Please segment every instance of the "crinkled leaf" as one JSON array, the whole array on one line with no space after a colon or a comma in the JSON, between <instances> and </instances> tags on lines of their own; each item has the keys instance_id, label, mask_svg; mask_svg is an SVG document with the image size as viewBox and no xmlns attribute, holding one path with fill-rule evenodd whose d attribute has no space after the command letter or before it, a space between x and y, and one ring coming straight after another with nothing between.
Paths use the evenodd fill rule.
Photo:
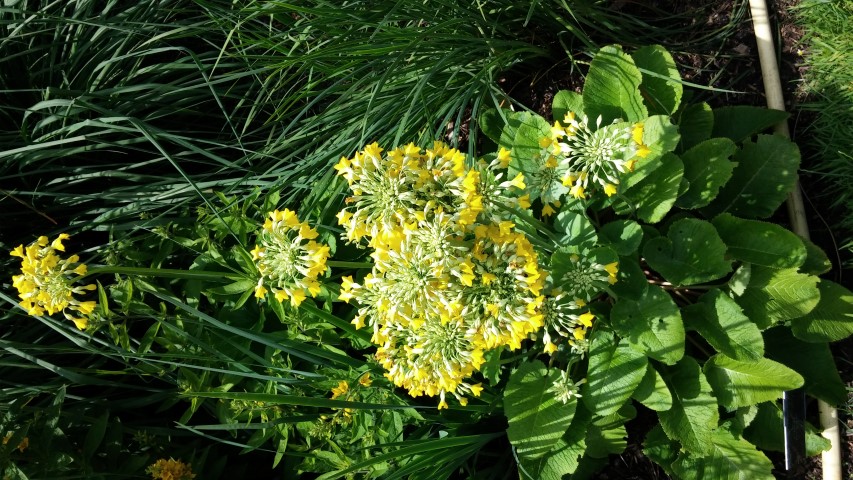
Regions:
<instances>
[{"instance_id":1,"label":"crinkled leaf","mask_svg":"<svg viewBox=\"0 0 853 480\"><path fill-rule=\"evenodd\" d=\"M533 459L543 456L554 447L554 443L565 433L575 412L576 402L571 402L564 404L556 399L553 393L548 391L560 375L557 369L548 370L541 361L523 362L510 377L504 393L504 409L509 425L507 432L510 441L522 458Z\"/></svg>"},{"instance_id":2,"label":"crinkled leaf","mask_svg":"<svg viewBox=\"0 0 853 480\"><path fill-rule=\"evenodd\" d=\"M519 171L526 174L537 170L535 159L540 153L541 148L539 142L541 138L550 136L551 126L545 119L535 114L524 112L512 116L504 130L504 134L509 129L515 128L515 133L512 142L510 172L511 176ZM502 133L501 145L505 148L511 148L505 146Z\"/></svg>"},{"instance_id":3,"label":"crinkled leaf","mask_svg":"<svg viewBox=\"0 0 853 480\"><path fill-rule=\"evenodd\" d=\"M800 152L796 145L785 137L774 135L759 135L756 142L748 141L744 142L742 149L736 153L733 160L737 163L731 178L721 189L714 201L703 210L707 216L714 216L720 213L729 212L742 218L766 218L772 215L785 200L787 195L794 187L800 162Z\"/></svg>"},{"instance_id":4,"label":"crinkled leaf","mask_svg":"<svg viewBox=\"0 0 853 480\"><path fill-rule=\"evenodd\" d=\"M638 157L633 171L624 175L620 185L621 191L626 191L643 180L647 176L656 170L662 167L661 157L667 153L673 151L679 140L678 126L672 124L670 116L656 115L643 120L643 143L648 146L650 151L646 157Z\"/></svg>"},{"instance_id":5,"label":"crinkled leaf","mask_svg":"<svg viewBox=\"0 0 853 480\"><path fill-rule=\"evenodd\" d=\"M831 342L844 339L853 334L853 293L839 284L823 279L817 286L820 293L820 299L816 306L801 318L796 318L791 321L792 332L796 337L809 342Z\"/></svg>"},{"instance_id":6,"label":"crinkled leaf","mask_svg":"<svg viewBox=\"0 0 853 480\"><path fill-rule=\"evenodd\" d=\"M579 466L580 458L586 450L586 444L585 440L587 428L591 420L591 414L584 409L582 405L578 405L578 410L571 422L570 426L563 436L557 441L552 450L542 457L534 460L521 460L520 478L534 480L560 480L565 475L574 473Z\"/></svg>"},{"instance_id":7,"label":"crinkled leaf","mask_svg":"<svg viewBox=\"0 0 853 480\"><path fill-rule=\"evenodd\" d=\"M847 398L846 388L840 376L831 351L827 343L810 343L795 338L789 328L784 326L780 326L764 331L765 345L768 358L781 363L798 372L804 379L804 389L811 395L833 405L843 404Z\"/></svg>"},{"instance_id":8,"label":"crinkled leaf","mask_svg":"<svg viewBox=\"0 0 853 480\"><path fill-rule=\"evenodd\" d=\"M663 468L664 472L668 475L673 476L672 464L677 458L680 447L677 443L669 439L659 424L653 427L647 434L643 442L643 451L644 455Z\"/></svg>"},{"instance_id":9,"label":"crinkled leaf","mask_svg":"<svg viewBox=\"0 0 853 480\"><path fill-rule=\"evenodd\" d=\"M701 480L705 479L724 480L775 480L772 472L773 466L772 462L752 444L742 438L736 437L726 429L721 428L713 432L710 440L714 448L704 456L699 456L692 453L682 453L677 461L673 463L673 470L677 477L683 480Z\"/></svg>"},{"instance_id":10,"label":"crinkled leaf","mask_svg":"<svg viewBox=\"0 0 853 480\"><path fill-rule=\"evenodd\" d=\"M610 244L620 256L625 256L637 251L643 236L642 229L637 222L630 220L617 220L604 225L599 229L600 241L605 244Z\"/></svg>"},{"instance_id":11,"label":"crinkled leaf","mask_svg":"<svg viewBox=\"0 0 853 480\"><path fill-rule=\"evenodd\" d=\"M661 221L674 205L678 196L679 188L684 171L684 167L680 158L672 153L666 153L660 158L661 166L651 172L640 181L624 192L624 196L630 204L634 206L637 217L649 223L655 223Z\"/></svg>"},{"instance_id":12,"label":"crinkled leaf","mask_svg":"<svg viewBox=\"0 0 853 480\"><path fill-rule=\"evenodd\" d=\"M817 286L819 279L813 276L799 273L794 269L774 269L755 265L750 266L748 284L740 296L735 297L736 302L743 308L745 314L762 330L776 323L804 316L815 308L820 298L820 292Z\"/></svg>"},{"instance_id":13,"label":"crinkled leaf","mask_svg":"<svg viewBox=\"0 0 853 480\"><path fill-rule=\"evenodd\" d=\"M642 73L642 81L639 88L650 114L673 114L677 109L680 103L683 91L681 79L673 59L669 52L659 45L641 47L631 55L635 64Z\"/></svg>"},{"instance_id":14,"label":"crinkled leaf","mask_svg":"<svg viewBox=\"0 0 853 480\"><path fill-rule=\"evenodd\" d=\"M500 143L501 135L506 124L506 120L502 114L510 113L508 111L502 112L494 108L483 110L478 120L479 127L484 134L490 139L496 143Z\"/></svg>"},{"instance_id":15,"label":"crinkled leaf","mask_svg":"<svg viewBox=\"0 0 853 480\"><path fill-rule=\"evenodd\" d=\"M764 354L764 343L759 327L744 315L737 303L719 289L712 289L701 297L699 302L684 309L684 315L686 326L691 329L698 331L716 350L732 358L745 361L761 359Z\"/></svg>"},{"instance_id":16,"label":"crinkled leaf","mask_svg":"<svg viewBox=\"0 0 853 480\"><path fill-rule=\"evenodd\" d=\"M799 272L814 275L820 275L829 272L832 268L832 263L822 249L808 239L800 238L807 250L807 256L805 261L799 268Z\"/></svg>"},{"instance_id":17,"label":"crinkled leaf","mask_svg":"<svg viewBox=\"0 0 853 480\"><path fill-rule=\"evenodd\" d=\"M783 417L783 412L775 402L766 402L758 405L756 415L753 421L744 431L744 438L759 448L771 451L785 452L785 447ZM829 440L817 434L815 427L806 421L805 427L806 433L806 455L811 456L816 455L830 447Z\"/></svg>"},{"instance_id":18,"label":"crinkled leaf","mask_svg":"<svg viewBox=\"0 0 853 480\"><path fill-rule=\"evenodd\" d=\"M642 79L641 75L630 56L624 53L620 46L607 46L600 49L592 60L583 89L584 111L592 122L600 115L603 119L602 124L607 125L618 119L631 122L637 122L647 117L648 113L638 89Z\"/></svg>"},{"instance_id":19,"label":"crinkled leaf","mask_svg":"<svg viewBox=\"0 0 853 480\"><path fill-rule=\"evenodd\" d=\"M721 238L728 247L728 253L733 257L744 262L776 268L791 268L800 266L805 260L807 255L806 247L798 236L792 232L778 225L762 221L741 219L725 213L714 218L712 222Z\"/></svg>"},{"instance_id":20,"label":"crinkled leaf","mask_svg":"<svg viewBox=\"0 0 853 480\"><path fill-rule=\"evenodd\" d=\"M552 113L554 120L563 122L564 118L569 112L573 112L578 116L582 116L584 112L583 96L573 91L561 90L554 97L552 105Z\"/></svg>"},{"instance_id":21,"label":"crinkled leaf","mask_svg":"<svg viewBox=\"0 0 853 480\"><path fill-rule=\"evenodd\" d=\"M645 275L636 257L620 257L617 276L617 282L610 287L612 292L619 298L638 300L644 295L648 289L649 284Z\"/></svg>"},{"instance_id":22,"label":"crinkled leaf","mask_svg":"<svg viewBox=\"0 0 853 480\"><path fill-rule=\"evenodd\" d=\"M644 355L626 344L617 342L612 333L602 330L598 330L592 339L589 351L589 363L587 375L587 382L584 387L583 401L586 407L595 414L603 416L615 413L630 397L644 376L646 368L647 360Z\"/></svg>"},{"instance_id":23,"label":"crinkled leaf","mask_svg":"<svg viewBox=\"0 0 853 480\"><path fill-rule=\"evenodd\" d=\"M803 378L795 371L777 362L764 358L754 361L742 361L732 359L722 354L717 354L709 359L704 365L704 372L718 399L720 404L729 409L733 409L780 398L783 391L798 388L803 385Z\"/></svg>"},{"instance_id":24,"label":"crinkled leaf","mask_svg":"<svg viewBox=\"0 0 853 480\"><path fill-rule=\"evenodd\" d=\"M621 454L627 446L627 432L625 424L636 417L636 409L629 403L622 406L618 411L606 416L594 416L591 423L587 426L586 439L587 448L586 456L597 458L604 458L612 454Z\"/></svg>"},{"instance_id":25,"label":"crinkled leaf","mask_svg":"<svg viewBox=\"0 0 853 480\"><path fill-rule=\"evenodd\" d=\"M561 211L554 221L554 228L563 234L560 243L564 246L573 246L580 247L581 252L594 246L597 241L597 237L595 228L590 221L585 212L567 211Z\"/></svg>"},{"instance_id":26,"label":"crinkled leaf","mask_svg":"<svg viewBox=\"0 0 853 480\"><path fill-rule=\"evenodd\" d=\"M693 285L721 278L731 272L731 262L725 258L726 248L713 226L709 222L691 218L684 218L673 223L667 233L667 237L660 237L648 241L643 249L643 254L649 265L667 280L677 285Z\"/></svg>"},{"instance_id":27,"label":"crinkled leaf","mask_svg":"<svg viewBox=\"0 0 853 480\"><path fill-rule=\"evenodd\" d=\"M650 357L670 365L674 364L682 358L684 351L685 333L680 311L667 292L655 285L649 285L646 293L638 301L620 297L611 311L611 320L614 330L635 348Z\"/></svg>"},{"instance_id":28,"label":"crinkled leaf","mask_svg":"<svg viewBox=\"0 0 853 480\"><path fill-rule=\"evenodd\" d=\"M686 106L680 111L677 122L681 136L680 151L685 151L702 142L710 138L713 129L714 121L714 116L712 108L705 102Z\"/></svg>"},{"instance_id":29,"label":"crinkled leaf","mask_svg":"<svg viewBox=\"0 0 853 480\"><path fill-rule=\"evenodd\" d=\"M684 167L684 177L689 183L688 189L680 195L676 202L677 206L684 209L694 209L708 205L717 195L721 187L731 178L735 165L730 159L737 149L736 145L730 140L723 138L714 138L702 142L692 147L681 155Z\"/></svg>"},{"instance_id":30,"label":"crinkled leaf","mask_svg":"<svg viewBox=\"0 0 853 480\"><path fill-rule=\"evenodd\" d=\"M673 404L670 410L659 412L660 424L669 438L680 442L685 450L698 454L709 454L713 451L712 434L717 426L719 419L718 404L712 394L712 390L696 361L690 357L685 357L679 363L662 373L673 396Z\"/></svg>"},{"instance_id":31,"label":"crinkled leaf","mask_svg":"<svg viewBox=\"0 0 853 480\"><path fill-rule=\"evenodd\" d=\"M751 106L727 106L713 109L714 119L712 136L717 137L726 137L736 142L740 142L788 118L789 114L783 111Z\"/></svg>"},{"instance_id":32,"label":"crinkled leaf","mask_svg":"<svg viewBox=\"0 0 853 480\"><path fill-rule=\"evenodd\" d=\"M656 371L650 362L647 367L645 375L632 396L633 398L652 410L659 411L666 411L672 407L672 396L661 375Z\"/></svg>"}]
</instances>

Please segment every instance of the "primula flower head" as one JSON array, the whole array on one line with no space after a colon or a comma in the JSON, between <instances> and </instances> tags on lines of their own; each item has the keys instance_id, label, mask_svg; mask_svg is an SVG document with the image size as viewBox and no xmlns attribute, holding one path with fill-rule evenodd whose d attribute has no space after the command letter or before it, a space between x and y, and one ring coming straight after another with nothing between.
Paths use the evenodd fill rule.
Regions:
<instances>
[{"instance_id":1,"label":"primula flower head","mask_svg":"<svg viewBox=\"0 0 853 480\"><path fill-rule=\"evenodd\" d=\"M13 276L13 286L18 290L21 306L26 309L29 315L37 316L46 314L51 315L61 312L67 319L72 320L79 329L84 330L88 324L88 318L92 313L96 305L96 301L82 301L75 297L96 289L96 285L74 286L75 282L87 272L87 266L79 262L79 258L76 254L64 259L56 253L65 251L65 246L61 243L71 237L66 234L61 234L51 242L45 235L26 247L20 245L11 251L11 256L21 257L21 274Z\"/></svg>"},{"instance_id":2,"label":"primula flower head","mask_svg":"<svg viewBox=\"0 0 853 480\"><path fill-rule=\"evenodd\" d=\"M160 459L146 469L147 473L151 474L153 480L193 480L196 475L192 473L191 466L179 460L175 460L171 459Z\"/></svg>"},{"instance_id":3,"label":"primula flower head","mask_svg":"<svg viewBox=\"0 0 853 480\"><path fill-rule=\"evenodd\" d=\"M282 302L289 299L292 305L297 307L307 296L316 297L320 291L318 276L325 273L330 248L313 240L319 235L317 231L304 222L300 222L295 212L286 209L282 211L276 210L270 213L258 238L258 243L251 253L261 276L255 290L255 297L264 298L270 291L276 300Z\"/></svg>"},{"instance_id":4,"label":"primula flower head","mask_svg":"<svg viewBox=\"0 0 853 480\"><path fill-rule=\"evenodd\" d=\"M543 324L538 301L546 276L539 268L537 256L526 236L516 231L508 210L530 207L530 195L520 197L528 178L520 173L505 177L511 154L503 149L491 163L479 161L466 168L465 155L438 142L425 151L411 145L385 152L375 144L339 164L338 173L346 178L354 195L337 218L352 242L366 236L374 263L373 271L357 282L351 277L343 277L339 299L358 303L358 311L352 322L357 328L369 327L372 331L371 341L378 347L375 357L386 370L386 377L413 396L439 396L439 409L447 408L450 394L463 406L468 402L466 395L478 396L483 387L469 384L465 380L481 368L486 351L503 347L515 349ZM393 192L395 200L385 198Z\"/></svg>"},{"instance_id":5,"label":"primula flower head","mask_svg":"<svg viewBox=\"0 0 853 480\"><path fill-rule=\"evenodd\" d=\"M557 121L552 129L552 138L554 143L553 154L557 160L557 169L562 176L562 183L572 197L584 199L589 191L600 189L609 197L617 193L622 175L632 170L636 157L645 157L649 152L648 148L636 141L638 130L634 127L617 124L601 127L601 116L596 121L595 128L591 127L586 117L579 119L573 113L569 113L564 120L565 127ZM642 125L639 124L639 138L642 139Z\"/></svg>"}]
</instances>

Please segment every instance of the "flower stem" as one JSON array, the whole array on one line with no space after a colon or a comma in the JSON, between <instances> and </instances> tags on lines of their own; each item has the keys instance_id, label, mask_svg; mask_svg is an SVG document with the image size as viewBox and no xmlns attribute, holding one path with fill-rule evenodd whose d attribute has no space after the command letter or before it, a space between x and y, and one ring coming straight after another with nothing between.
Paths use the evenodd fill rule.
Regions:
<instances>
[{"instance_id":1,"label":"flower stem","mask_svg":"<svg viewBox=\"0 0 853 480\"><path fill-rule=\"evenodd\" d=\"M327 260L326 265L330 267L351 268L371 268L375 265L369 262L359 262L341 261Z\"/></svg>"},{"instance_id":2,"label":"flower stem","mask_svg":"<svg viewBox=\"0 0 853 480\"><path fill-rule=\"evenodd\" d=\"M175 278L193 280L203 280L224 282L228 282L242 279L246 276L229 272L194 270L188 270L157 268L129 267L115 266L101 266L90 268L81 278L87 277L99 274L108 274L112 273L119 274L139 276L147 276L165 278Z\"/></svg>"}]
</instances>

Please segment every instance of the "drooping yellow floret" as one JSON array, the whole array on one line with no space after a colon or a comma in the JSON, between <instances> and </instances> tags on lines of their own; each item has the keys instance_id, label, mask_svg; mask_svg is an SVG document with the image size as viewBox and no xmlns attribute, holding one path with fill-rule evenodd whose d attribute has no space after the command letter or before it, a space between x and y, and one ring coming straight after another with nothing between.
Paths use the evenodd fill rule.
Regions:
<instances>
[{"instance_id":1,"label":"drooping yellow floret","mask_svg":"<svg viewBox=\"0 0 853 480\"><path fill-rule=\"evenodd\" d=\"M65 252L63 241L71 237L63 233L51 242L45 235L26 247L20 245L11 251L11 255L21 258L21 274L13 276L13 285L17 290L21 300L20 304L30 315L37 316L61 313L81 330L87 328L89 316L93 313L96 306L96 301L82 301L75 297L97 288L95 283L77 287L73 284L88 271L86 265L79 263L79 256L73 255L65 259L57 255L56 251Z\"/></svg>"}]
</instances>

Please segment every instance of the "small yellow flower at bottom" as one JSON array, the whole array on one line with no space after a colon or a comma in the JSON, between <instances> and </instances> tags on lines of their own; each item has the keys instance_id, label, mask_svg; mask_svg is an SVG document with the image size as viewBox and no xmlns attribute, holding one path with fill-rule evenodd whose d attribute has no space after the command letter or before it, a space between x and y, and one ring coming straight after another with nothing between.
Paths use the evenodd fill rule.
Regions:
<instances>
[{"instance_id":1,"label":"small yellow flower at bottom","mask_svg":"<svg viewBox=\"0 0 853 480\"><path fill-rule=\"evenodd\" d=\"M171 459L160 459L146 469L146 472L152 475L152 480L190 480L194 479L196 475L192 473L191 466L179 460L175 460Z\"/></svg>"}]
</instances>

